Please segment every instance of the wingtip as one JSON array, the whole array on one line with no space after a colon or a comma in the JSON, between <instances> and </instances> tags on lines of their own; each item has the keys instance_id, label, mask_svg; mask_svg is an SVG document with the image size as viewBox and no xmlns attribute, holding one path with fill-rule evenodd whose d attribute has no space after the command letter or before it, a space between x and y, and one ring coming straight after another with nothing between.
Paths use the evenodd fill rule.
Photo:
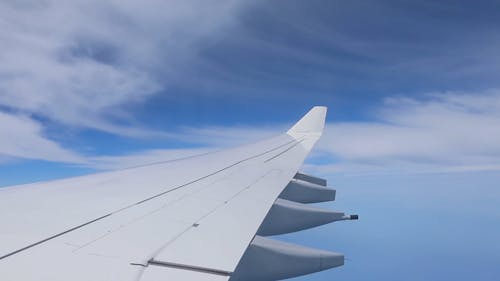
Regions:
<instances>
[{"instance_id":1,"label":"wingtip","mask_svg":"<svg viewBox=\"0 0 500 281\"><path fill-rule=\"evenodd\" d=\"M321 135L324 128L325 121L327 110L327 106L314 106L311 110L300 119L287 133L292 136L296 137L306 135Z\"/></svg>"}]
</instances>

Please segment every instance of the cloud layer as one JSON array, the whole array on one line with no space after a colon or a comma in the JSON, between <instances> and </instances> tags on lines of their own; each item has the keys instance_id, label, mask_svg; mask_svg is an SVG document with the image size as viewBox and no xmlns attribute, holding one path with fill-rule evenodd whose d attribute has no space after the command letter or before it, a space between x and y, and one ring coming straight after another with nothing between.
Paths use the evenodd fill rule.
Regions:
<instances>
[{"instance_id":1,"label":"cloud layer","mask_svg":"<svg viewBox=\"0 0 500 281\"><path fill-rule=\"evenodd\" d=\"M43 135L42 126L28 117L20 115L5 114L0 111L0 157L7 158L19 158L36 159L59 162L76 163L81 163L85 162L84 157L62 147L57 142L50 140Z\"/></svg>"},{"instance_id":2,"label":"cloud layer","mask_svg":"<svg viewBox=\"0 0 500 281\"><path fill-rule=\"evenodd\" d=\"M327 124L324 134L317 146L316 151L307 163L306 169L325 174L334 172L350 174L415 173L452 172L500 170L500 90L492 90L482 93L432 93L421 99L399 98L386 98L380 107L374 109L374 121L360 122L332 122ZM211 149L233 146L271 136L286 129L287 125L266 128L230 127L187 128L178 134L178 138L187 141L195 139L202 148ZM169 150L144 151L144 158L125 156L127 160L156 161L169 154ZM122 157L113 157L106 160L106 167L120 166ZM198 149L184 151L172 150L174 156L178 152L194 154Z\"/></svg>"},{"instance_id":3,"label":"cloud layer","mask_svg":"<svg viewBox=\"0 0 500 281\"><path fill-rule=\"evenodd\" d=\"M70 2L15 0L0 2L0 159L20 158L77 163L102 169L136 165L180 156L180 152L190 154L252 141L286 129L286 125L266 128L218 126L152 130L145 127L135 115L140 107L160 95L165 95L172 84L197 89L193 95L213 94L222 96L237 91L243 99L265 99L266 103L283 102L283 111L305 101L337 104L333 93L346 89L353 93L366 92L367 85L380 96L386 95L388 86L399 84L418 92L425 91L413 81L420 80L430 88L470 88L471 84L489 85L497 83L498 53L494 47L500 38L490 26L500 25L492 2L484 7L482 17L468 11L479 7L448 3L436 6L431 0L417 5L387 1L364 4L336 1L326 4L322 1L277 1L267 5L249 4L242 0L136 1L118 1L76 0ZM318 147L324 156L311 158L310 168L332 171L360 172L401 171L454 171L499 169L500 144L500 89L477 92L446 92L388 98L374 108L369 104L377 98L365 94L367 104L374 112L366 122L330 122ZM52 124L64 131L84 128L130 137L170 138L196 147L192 150L159 150L137 151L123 157L89 155L74 151L48 132ZM364 99L354 98L348 102L353 105ZM172 116L162 111L161 118ZM229 105L222 103L218 111ZM430 10L440 16L429 15Z\"/></svg>"},{"instance_id":4,"label":"cloud layer","mask_svg":"<svg viewBox=\"0 0 500 281\"><path fill-rule=\"evenodd\" d=\"M331 166L334 170L377 171L381 170L415 172L435 172L500 169L500 90L492 90L481 93L438 93L428 94L424 99L400 98L387 98L380 109L376 110L375 121L365 122L349 122L329 124L324 137L320 140L319 148L337 159L337 166Z\"/></svg>"},{"instance_id":5,"label":"cloud layer","mask_svg":"<svg viewBox=\"0 0 500 281\"><path fill-rule=\"evenodd\" d=\"M159 1L155 0L143 1L75 1L63 2L50 0L40 1L1 1L0 9L0 108L40 115L52 121L66 125L91 128L126 135L140 135L141 132L119 124L134 122L134 118L126 108L132 105L137 106L172 83L185 64L196 58L200 49L214 41L238 13L241 1L232 0L222 1Z\"/></svg>"},{"instance_id":6,"label":"cloud layer","mask_svg":"<svg viewBox=\"0 0 500 281\"><path fill-rule=\"evenodd\" d=\"M494 89L480 93L460 93L452 92L427 94L424 98L419 99L399 97L387 98L378 107L373 109L372 121L348 122L331 122L327 124L324 135L320 141L306 168L319 173L329 173L333 172L355 174L453 172L495 170L500 170L500 90ZM13 158L41 159L50 161L75 163L98 169L115 169L189 156L217 149L241 144L272 136L285 130L289 124L264 128L250 127L207 127L185 128L176 132L169 132L169 136L187 145L192 148L160 149L138 151L123 155L83 155L64 148L55 141L47 138L44 134L42 125L26 116L0 113L0 155Z\"/></svg>"}]
</instances>

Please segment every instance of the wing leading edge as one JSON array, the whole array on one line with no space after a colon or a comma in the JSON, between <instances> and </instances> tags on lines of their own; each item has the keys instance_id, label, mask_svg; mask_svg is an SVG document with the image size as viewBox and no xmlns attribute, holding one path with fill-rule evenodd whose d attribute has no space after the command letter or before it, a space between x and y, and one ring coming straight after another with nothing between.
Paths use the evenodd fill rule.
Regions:
<instances>
[{"instance_id":1,"label":"wing leading edge","mask_svg":"<svg viewBox=\"0 0 500 281\"><path fill-rule=\"evenodd\" d=\"M2 279L26 281L37 280L121 280L148 281L171 280L277 280L314 272L343 264L343 255L279 242L263 236L293 232L335 221L358 218L341 213L310 207L307 203L334 200L335 191L326 187L325 180L297 172L305 158L321 135L324 126L326 107L315 107L285 134L253 144L190 158L78 178L0 189L0 222L5 230L0 231L0 275Z\"/></svg>"}]
</instances>

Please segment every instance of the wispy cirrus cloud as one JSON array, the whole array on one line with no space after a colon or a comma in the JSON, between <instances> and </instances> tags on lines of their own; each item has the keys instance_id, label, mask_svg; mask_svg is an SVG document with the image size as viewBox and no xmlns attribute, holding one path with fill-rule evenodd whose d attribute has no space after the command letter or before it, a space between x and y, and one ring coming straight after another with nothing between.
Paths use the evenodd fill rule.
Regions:
<instances>
[{"instance_id":1,"label":"wispy cirrus cloud","mask_svg":"<svg viewBox=\"0 0 500 281\"><path fill-rule=\"evenodd\" d=\"M365 122L344 122L330 124L318 146L320 150L328 153L336 163L325 165L320 169L341 172L437 172L491 170L500 170L500 98L500 90L496 89L478 93L460 93L456 92L432 93L421 99L407 98L387 98L375 115L375 121Z\"/></svg>"},{"instance_id":2,"label":"wispy cirrus cloud","mask_svg":"<svg viewBox=\"0 0 500 281\"><path fill-rule=\"evenodd\" d=\"M58 162L75 163L81 164L86 161L84 157L70 150L63 147L55 141L49 139L43 135L43 129L41 125L31 119L27 116L19 115L7 114L0 112L0 158L9 159L15 158L20 159L35 159Z\"/></svg>"},{"instance_id":3,"label":"wispy cirrus cloud","mask_svg":"<svg viewBox=\"0 0 500 281\"><path fill-rule=\"evenodd\" d=\"M43 1L29 1L1 1L0 9L0 107L29 114L36 114L55 122L72 127L89 128L129 136L143 136L153 132L135 125L135 119L128 108L133 105L138 106L174 82L186 63L196 58L200 49L214 41L235 18L244 1L231 0L223 1L134 1L79 1L61 2L49 0Z\"/></svg>"},{"instance_id":4,"label":"wispy cirrus cloud","mask_svg":"<svg viewBox=\"0 0 500 281\"><path fill-rule=\"evenodd\" d=\"M420 99L395 97L385 99L380 108L374 109L374 121L356 122L332 122L327 124L324 134L317 146L316 152L308 162L306 169L321 173L337 173L358 174L452 172L500 170L500 90L494 89L485 92L477 93L464 93L450 92L429 94ZM286 130L289 124L262 128L245 126L227 127L188 127L167 134L190 147L189 148L159 149L136 151L120 155L83 155L65 148L45 136L42 125L26 116L1 113L0 118L2 137L0 143L0 154L5 157L35 159L41 159L50 161L75 163L97 169L116 169L190 156L226 147L234 146L273 136Z\"/></svg>"},{"instance_id":5,"label":"wispy cirrus cloud","mask_svg":"<svg viewBox=\"0 0 500 281\"><path fill-rule=\"evenodd\" d=\"M266 5L258 5L244 16L241 30L226 38L214 48L207 49L200 67L194 69L203 74L199 83L186 85L198 88L197 91L212 92L216 89L229 95L245 92L245 99L255 98L256 84L262 100L303 99L305 92L309 100L332 102L358 100L354 97L362 97L370 102L382 97L389 93L406 93L410 95L442 89L463 90L482 90L498 86L498 74L500 70L500 57L497 51L500 37L496 31L500 26L497 12L500 7L497 1L485 0L480 4L464 1L433 1L425 0L416 2L387 0L373 1L322 1L278 0ZM201 81L204 87L198 87Z\"/></svg>"},{"instance_id":6,"label":"wispy cirrus cloud","mask_svg":"<svg viewBox=\"0 0 500 281\"><path fill-rule=\"evenodd\" d=\"M234 127L207 127L185 128L174 132L152 131L134 123L134 118L127 109L149 99L178 78L184 64L197 58L202 48L215 42L226 26L233 24L236 16L245 5L238 1L213 2L208 1L148 1L138 4L132 1L75 1L64 3L49 1L5 1L0 4L0 39L0 126L2 137L0 144L0 155L4 157L23 158L79 163L101 169L113 169L178 157L182 152L189 155L212 149L236 145L272 135L285 130L287 126L277 126L270 128ZM369 122L334 122L328 125L317 149L327 154L328 161L310 161L310 168L339 172L440 171L498 170L500 163L500 131L500 89L477 92L449 92L428 94L418 98L398 97L385 99ZM46 136L43 123L31 118L34 114L69 127L90 128L126 136L167 137L199 146L191 150L148 150L121 156L102 156L82 155L64 147ZM258 46L274 46L278 52L291 59L296 55L321 63L327 61L324 53L311 58L293 46L282 47L271 41L259 41ZM364 46L372 45L348 40L338 34L340 39L330 44L349 44L345 47L363 58ZM287 27L302 30L299 34L316 37L321 25L315 21L308 27L291 24ZM230 68L224 69L237 76Z\"/></svg>"},{"instance_id":7,"label":"wispy cirrus cloud","mask_svg":"<svg viewBox=\"0 0 500 281\"><path fill-rule=\"evenodd\" d=\"M216 41L226 26L231 25L245 4L239 0L217 1L127 1L82 1L60 2L51 0L37 1L7 1L0 2L0 157L5 160L12 159L40 159L49 161L94 164L94 158L64 147L49 136L48 123L54 124L63 130L91 129L128 137L177 138L176 134L148 129L137 120L131 107L137 106L169 87L190 61L196 59L201 48ZM102 158L96 166L103 167L108 159Z\"/></svg>"},{"instance_id":8,"label":"wispy cirrus cloud","mask_svg":"<svg viewBox=\"0 0 500 281\"><path fill-rule=\"evenodd\" d=\"M374 121L358 122L331 122L327 124L324 134L311 157L306 164L305 169L321 174L341 173L352 175L408 173L460 172L500 170L500 90L495 89L479 93L462 93L452 92L427 94L424 98L418 99L395 97L385 99L379 108L374 109ZM246 127L220 127L186 128L176 133L178 139L197 147L190 149L165 149L140 151L130 155L92 158L89 165L102 169L110 169L143 164L197 154L217 149L246 143L275 135L286 130L290 124L284 124L266 128Z\"/></svg>"},{"instance_id":9,"label":"wispy cirrus cloud","mask_svg":"<svg viewBox=\"0 0 500 281\"><path fill-rule=\"evenodd\" d=\"M324 2L277 1L269 5L252 5L240 0L212 1L191 0L187 1L83 1L59 2L55 1L7 0L0 3L0 110L6 135L16 123L25 140L42 142L53 157L32 148L23 152L14 144L2 144L2 154L18 157L79 162L83 158L97 166L110 168L115 158L102 159L102 165L91 155L81 155L64 147L48 135L47 124L53 122L68 130L88 128L123 136L169 138L203 147L225 147L272 135L286 127L265 128L210 126L169 131L149 129L136 119L137 109L173 84L196 88L196 94L225 94L238 92L239 97L278 100L304 101L304 91L308 91L307 101L332 103L332 92L357 89L361 79L381 94L391 85L401 83L412 89L418 86L407 82L420 77L426 85L437 85L436 80L449 82L433 88L468 88L458 82L486 79L481 85L491 85L498 68L498 56L495 48L498 37L489 26L499 25L492 0L479 18L468 10L476 8L472 4L458 7L452 3L436 5L432 0L418 5L388 1L364 4L338 1ZM499 121L492 106L499 90L476 93L441 93L419 98L388 98L371 121L332 123L318 147L336 161L335 168L350 166L352 170L413 165L465 168L496 167L498 137L494 126L484 126ZM141 162L157 154L164 158L164 153L152 149ZM427 12L431 10L441 16L432 18Z\"/></svg>"}]
</instances>

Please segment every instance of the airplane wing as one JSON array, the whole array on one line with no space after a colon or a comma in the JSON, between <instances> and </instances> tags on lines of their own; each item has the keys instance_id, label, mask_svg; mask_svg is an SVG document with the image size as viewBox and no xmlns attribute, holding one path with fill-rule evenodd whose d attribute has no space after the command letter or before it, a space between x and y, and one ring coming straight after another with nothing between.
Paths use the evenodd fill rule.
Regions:
<instances>
[{"instance_id":1,"label":"airplane wing","mask_svg":"<svg viewBox=\"0 0 500 281\"><path fill-rule=\"evenodd\" d=\"M327 188L325 180L296 172L323 131L326 107L315 107L285 134L253 144L192 157L121 170L67 179L4 188L0 188L0 279L7 281L106 281L215 280L279 280L343 265L344 255L294 245L273 240L269 236L297 231L339 220L352 219L357 217L312 207L309 203L335 200L335 190Z\"/></svg>"}]
</instances>

